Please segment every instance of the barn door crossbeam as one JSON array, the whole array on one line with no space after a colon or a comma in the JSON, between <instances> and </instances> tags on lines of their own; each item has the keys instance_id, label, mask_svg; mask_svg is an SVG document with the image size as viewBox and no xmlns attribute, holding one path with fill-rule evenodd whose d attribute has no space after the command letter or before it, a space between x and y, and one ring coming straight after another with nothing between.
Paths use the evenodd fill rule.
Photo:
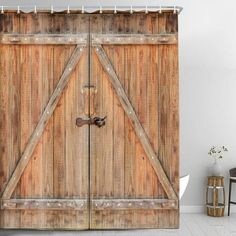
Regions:
<instances>
[{"instance_id":1,"label":"barn door crossbeam","mask_svg":"<svg viewBox=\"0 0 236 236\"><path fill-rule=\"evenodd\" d=\"M49 120L53 113L62 94L65 88L69 81L70 77L76 66L87 44L83 45L77 45L74 50L66 66L65 67L57 85L54 90L41 116L36 127L33 132L27 143L22 155L19 160L11 177L6 186L4 191L2 195L2 199L10 199L11 196L23 172L27 165L36 146L39 141L44 130Z\"/></svg>"},{"instance_id":2,"label":"barn door crossbeam","mask_svg":"<svg viewBox=\"0 0 236 236\"><path fill-rule=\"evenodd\" d=\"M101 45L96 45L95 48L96 53L100 62L107 73L111 83L123 108L129 118L137 136L140 140L143 147L148 157L150 162L154 169L158 178L166 193L169 199L178 200L177 194L175 192L156 154L143 127L142 126L136 113L117 75L115 71L111 62L106 54L106 53Z\"/></svg>"},{"instance_id":3,"label":"barn door crossbeam","mask_svg":"<svg viewBox=\"0 0 236 236\"><path fill-rule=\"evenodd\" d=\"M0 34L0 44L20 44L27 45L31 44L42 45L46 44L46 45L50 44L52 45L71 44L82 45L82 46L87 43L87 34L36 34Z\"/></svg>"},{"instance_id":4,"label":"barn door crossbeam","mask_svg":"<svg viewBox=\"0 0 236 236\"><path fill-rule=\"evenodd\" d=\"M88 206L88 199L10 199L0 200L0 209L15 210L21 210L32 209L36 210L38 209L61 210L87 210ZM125 199L113 199L105 198L103 199L92 199L90 204L93 210L124 210L131 209L129 210L138 209L178 209L178 200L160 199L131 199L133 198Z\"/></svg>"},{"instance_id":5,"label":"barn door crossbeam","mask_svg":"<svg viewBox=\"0 0 236 236\"><path fill-rule=\"evenodd\" d=\"M171 33L169 34L165 33L161 33L159 34L92 34L92 43L94 46L104 44L120 45L129 44L135 44L139 45L148 44L177 44L178 40L178 35L175 33Z\"/></svg>"},{"instance_id":6,"label":"barn door crossbeam","mask_svg":"<svg viewBox=\"0 0 236 236\"><path fill-rule=\"evenodd\" d=\"M10 210L10 209L14 210L39 209L62 210L87 210L88 203L87 199L9 199L1 200L0 210L1 209L6 209Z\"/></svg>"}]
</instances>

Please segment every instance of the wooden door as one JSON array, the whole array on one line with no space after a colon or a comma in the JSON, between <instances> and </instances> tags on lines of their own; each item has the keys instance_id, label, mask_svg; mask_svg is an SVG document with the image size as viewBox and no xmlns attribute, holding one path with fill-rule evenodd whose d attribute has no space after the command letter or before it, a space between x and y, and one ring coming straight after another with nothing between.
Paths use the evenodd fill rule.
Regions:
<instances>
[{"instance_id":1,"label":"wooden door","mask_svg":"<svg viewBox=\"0 0 236 236\"><path fill-rule=\"evenodd\" d=\"M127 13L111 14L50 14L46 13L30 14L5 13L0 15L0 190L1 194L0 211L0 228L74 229L149 228L177 228L179 223L178 186L179 175L178 110L178 81L177 14L166 13L132 14ZM106 117L106 125L100 128L94 125L75 126L77 117L87 120L97 117Z\"/></svg>"},{"instance_id":2,"label":"wooden door","mask_svg":"<svg viewBox=\"0 0 236 236\"><path fill-rule=\"evenodd\" d=\"M95 15L91 16L91 51L90 84L97 89L93 116L107 116L106 125L101 128L90 126L90 181L90 225L91 229L130 228L175 228L179 226L178 186L179 180L178 101L178 60L177 37L177 15L172 13L154 14L111 14Z\"/></svg>"},{"instance_id":3,"label":"wooden door","mask_svg":"<svg viewBox=\"0 0 236 236\"><path fill-rule=\"evenodd\" d=\"M0 221L0 228L26 228L49 229L85 229L89 228L88 177L88 126L76 128L75 121L78 116L85 116L83 87L88 85L88 28L89 22L88 17L83 15L53 14L44 13L32 14L23 14L7 13L0 15L0 131L0 190L1 194Z\"/></svg>"}]
</instances>

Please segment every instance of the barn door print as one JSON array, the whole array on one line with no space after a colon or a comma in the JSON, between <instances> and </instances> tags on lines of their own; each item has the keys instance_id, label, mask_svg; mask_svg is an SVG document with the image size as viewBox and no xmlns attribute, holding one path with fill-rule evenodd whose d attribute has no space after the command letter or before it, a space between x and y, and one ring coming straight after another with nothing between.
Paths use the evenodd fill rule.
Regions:
<instances>
[{"instance_id":1,"label":"barn door print","mask_svg":"<svg viewBox=\"0 0 236 236\"><path fill-rule=\"evenodd\" d=\"M179 180L178 105L178 85L177 14L165 12L161 14L152 13L146 14L57 14L40 13L36 14L24 14L6 13L0 15L0 186L1 199L0 206L0 228L74 229L151 228L175 228L179 226L178 184Z\"/></svg>"},{"instance_id":2,"label":"barn door print","mask_svg":"<svg viewBox=\"0 0 236 236\"><path fill-rule=\"evenodd\" d=\"M67 17L67 15L33 14L5 14L1 16L0 72L0 106L1 112L0 116L1 130L0 139L1 151L0 170L1 176L0 181L1 201L0 222L2 228L27 228L50 229L85 229L89 227L88 190L88 126L77 129L75 122L77 116L85 116L83 87L89 83L88 70L88 32L86 33L88 25L88 19L81 17ZM67 34L74 31L74 35Z\"/></svg>"},{"instance_id":3,"label":"barn door print","mask_svg":"<svg viewBox=\"0 0 236 236\"><path fill-rule=\"evenodd\" d=\"M90 82L97 90L94 116L107 116L106 125L102 128L91 127L90 137L91 141L90 174L91 174L90 193L91 203L90 228L173 228L178 227L178 102L177 54L176 34L171 31L177 28L168 28L170 21L177 24L176 17L168 14L157 17L156 15L127 15L118 16L110 15L93 16L91 20L91 41L92 47L91 60L91 75Z\"/></svg>"}]
</instances>

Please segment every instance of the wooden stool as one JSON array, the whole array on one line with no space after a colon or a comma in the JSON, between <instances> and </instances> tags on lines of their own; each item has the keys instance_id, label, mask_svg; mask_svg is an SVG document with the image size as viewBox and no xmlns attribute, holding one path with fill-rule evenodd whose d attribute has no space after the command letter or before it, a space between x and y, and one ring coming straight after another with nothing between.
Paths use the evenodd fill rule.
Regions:
<instances>
[{"instance_id":1,"label":"wooden stool","mask_svg":"<svg viewBox=\"0 0 236 236\"><path fill-rule=\"evenodd\" d=\"M208 183L206 195L206 201L207 211L207 215L217 217L224 216L225 204L225 196L224 181L224 177L222 176L208 176Z\"/></svg>"}]
</instances>

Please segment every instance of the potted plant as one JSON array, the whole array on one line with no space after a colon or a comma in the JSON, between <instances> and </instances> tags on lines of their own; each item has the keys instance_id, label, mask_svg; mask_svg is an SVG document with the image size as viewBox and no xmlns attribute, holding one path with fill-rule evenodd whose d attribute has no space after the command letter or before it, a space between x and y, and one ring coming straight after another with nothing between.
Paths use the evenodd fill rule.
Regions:
<instances>
[{"instance_id":1,"label":"potted plant","mask_svg":"<svg viewBox=\"0 0 236 236\"><path fill-rule=\"evenodd\" d=\"M215 147L217 146L212 146L208 153L209 156L214 158L214 163L212 167L211 172L212 176L221 176L222 174L222 169L218 162L219 159L222 159L225 152L228 152L228 150L225 146L221 146Z\"/></svg>"}]
</instances>

